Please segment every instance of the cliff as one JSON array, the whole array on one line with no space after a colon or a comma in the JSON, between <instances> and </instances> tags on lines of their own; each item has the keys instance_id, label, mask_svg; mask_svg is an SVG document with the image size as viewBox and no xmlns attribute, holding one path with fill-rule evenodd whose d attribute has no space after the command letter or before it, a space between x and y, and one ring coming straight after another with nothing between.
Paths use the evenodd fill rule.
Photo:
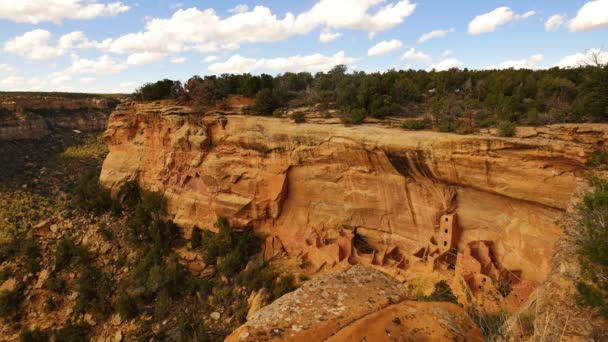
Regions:
<instances>
[{"instance_id":1,"label":"cliff","mask_svg":"<svg viewBox=\"0 0 608 342\"><path fill-rule=\"evenodd\" d=\"M608 126L595 124L563 125L519 129L516 138L501 138L489 133L481 135L460 135L430 132L411 132L374 125L351 127L323 124L295 124L285 119L240 116L200 115L172 102L125 103L118 106L111 116L104 138L111 150L102 168L101 182L116 192L125 181L135 180L145 188L162 192L167 200L172 217L179 225L212 228L217 216L227 217L234 225L251 226L259 236L267 238L265 254L282 251L305 260L303 267L312 272L330 269L336 265L361 263L374 265L404 280L435 270L447 275L454 273L466 281L475 296L488 278L499 281L492 290L500 291L510 307L519 306L550 271L554 243L562 234L558 223L582 177L586 160L593 150L606 146Z\"/></svg>"},{"instance_id":2,"label":"cliff","mask_svg":"<svg viewBox=\"0 0 608 342\"><path fill-rule=\"evenodd\" d=\"M55 129L74 129L84 131L103 131L106 127L109 114L117 104L117 100L93 97L77 98L41 96L9 96L0 98L0 140L38 139L47 135Z\"/></svg>"}]
</instances>

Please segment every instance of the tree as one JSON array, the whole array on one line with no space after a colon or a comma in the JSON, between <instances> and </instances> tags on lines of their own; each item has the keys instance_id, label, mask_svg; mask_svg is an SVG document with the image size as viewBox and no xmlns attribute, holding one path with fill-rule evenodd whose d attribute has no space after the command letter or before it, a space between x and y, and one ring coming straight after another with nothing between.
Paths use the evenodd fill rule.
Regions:
<instances>
[{"instance_id":1,"label":"tree","mask_svg":"<svg viewBox=\"0 0 608 342\"><path fill-rule=\"evenodd\" d=\"M255 110L258 115L269 116L273 113L275 109L277 109L280 105L279 101L275 95L271 90L266 88L261 90L257 93L256 98Z\"/></svg>"}]
</instances>

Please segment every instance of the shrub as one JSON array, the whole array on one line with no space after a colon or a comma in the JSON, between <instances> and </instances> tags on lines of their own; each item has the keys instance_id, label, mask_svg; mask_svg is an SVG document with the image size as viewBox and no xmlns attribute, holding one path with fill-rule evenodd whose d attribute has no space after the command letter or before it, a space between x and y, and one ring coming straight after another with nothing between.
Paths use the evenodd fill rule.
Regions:
<instances>
[{"instance_id":1,"label":"shrub","mask_svg":"<svg viewBox=\"0 0 608 342\"><path fill-rule=\"evenodd\" d=\"M346 124L351 124L358 125L363 123L367 115L365 110L361 108L356 108L352 110L343 118L343 122Z\"/></svg>"},{"instance_id":2,"label":"shrub","mask_svg":"<svg viewBox=\"0 0 608 342\"><path fill-rule=\"evenodd\" d=\"M130 208L135 208L140 201L140 192L139 185L134 181L129 181L124 184L121 188L118 193L118 199L120 203Z\"/></svg>"},{"instance_id":3,"label":"shrub","mask_svg":"<svg viewBox=\"0 0 608 342\"><path fill-rule=\"evenodd\" d=\"M88 336L91 328L91 326L85 322L72 323L72 321L68 321L63 327L56 332L55 337L55 341L60 342L79 342L88 340Z\"/></svg>"},{"instance_id":4,"label":"shrub","mask_svg":"<svg viewBox=\"0 0 608 342\"><path fill-rule=\"evenodd\" d=\"M259 91L256 96L255 110L258 115L268 116L273 114L273 113L279 106L279 99L275 95L272 90L266 88Z\"/></svg>"},{"instance_id":5,"label":"shrub","mask_svg":"<svg viewBox=\"0 0 608 342\"><path fill-rule=\"evenodd\" d=\"M458 303L456 297L453 293L449 285L445 280L441 280L434 285L434 290L430 296L422 297L421 300L424 301L430 301L445 302Z\"/></svg>"},{"instance_id":6,"label":"shrub","mask_svg":"<svg viewBox=\"0 0 608 342\"><path fill-rule=\"evenodd\" d=\"M135 318L139 314L138 303L137 298L130 296L124 292L119 295L117 306L117 310L120 316L124 320L129 320Z\"/></svg>"},{"instance_id":7,"label":"shrub","mask_svg":"<svg viewBox=\"0 0 608 342\"><path fill-rule=\"evenodd\" d=\"M283 108L278 108L274 110L272 114L273 116L274 117L279 118L283 117L284 113L285 113L285 109Z\"/></svg>"},{"instance_id":8,"label":"shrub","mask_svg":"<svg viewBox=\"0 0 608 342\"><path fill-rule=\"evenodd\" d=\"M515 136L516 130L516 125L513 123L508 121L504 121L499 124L498 129L498 135L504 137L511 137Z\"/></svg>"},{"instance_id":9,"label":"shrub","mask_svg":"<svg viewBox=\"0 0 608 342\"><path fill-rule=\"evenodd\" d=\"M84 312L85 310L89 310L93 313L102 318L106 317L112 312L112 308L110 300L111 292L111 285L109 277L94 267L85 267L76 281L76 289L79 295L76 303L75 310L77 312Z\"/></svg>"},{"instance_id":10,"label":"shrub","mask_svg":"<svg viewBox=\"0 0 608 342\"><path fill-rule=\"evenodd\" d=\"M507 319L506 315L502 312L498 314L489 314L481 312L474 307L470 307L468 310L468 314L471 319L481 330L486 341L510 341L508 328L506 324Z\"/></svg>"},{"instance_id":11,"label":"shrub","mask_svg":"<svg viewBox=\"0 0 608 342\"><path fill-rule=\"evenodd\" d=\"M201 230L196 226L194 226L191 231L191 240L190 238L191 246L194 250L202 245L202 237Z\"/></svg>"},{"instance_id":12,"label":"shrub","mask_svg":"<svg viewBox=\"0 0 608 342\"><path fill-rule=\"evenodd\" d=\"M30 328L25 328L20 332L19 337L19 341L22 342L44 342L49 341L49 338L48 333L44 332L37 328L33 330L28 329Z\"/></svg>"},{"instance_id":13,"label":"shrub","mask_svg":"<svg viewBox=\"0 0 608 342\"><path fill-rule=\"evenodd\" d=\"M295 123L305 123L306 121L306 117L305 113L300 111L296 111L291 116Z\"/></svg>"},{"instance_id":14,"label":"shrub","mask_svg":"<svg viewBox=\"0 0 608 342\"><path fill-rule=\"evenodd\" d=\"M85 264L85 265L90 263L90 257L89 253L84 247L76 246L72 240L63 236L59 241L55 249L55 266L56 272L76 264Z\"/></svg>"},{"instance_id":15,"label":"shrub","mask_svg":"<svg viewBox=\"0 0 608 342\"><path fill-rule=\"evenodd\" d=\"M71 203L72 207L100 214L107 211L110 208L112 201L108 191L101 186L98 179L98 174L95 172L88 172L79 178L72 190L71 195Z\"/></svg>"},{"instance_id":16,"label":"shrub","mask_svg":"<svg viewBox=\"0 0 608 342\"><path fill-rule=\"evenodd\" d=\"M525 336L529 336L534 334L535 327L534 326L535 316L533 313L529 313L525 312L527 313L521 313L518 318L519 318L519 322L521 327L522 333Z\"/></svg>"},{"instance_id":17,"label":"shrub","mask_svg":"<svg viewBox=\"0 0 608 342\"><path fill-rule=\"evenodd\" d=\"M287 274L280 277L273 288L272 291L274 298L279 298L285 294L293 291L297 288L295 285L295 278L293 274Z\"/></svg>"},{"instance_id":18,"label":"shrub","mask_svg":"<svg viewBox=\"0 0 608 342\"><path fill-rule=\"evenodd\" d=\"M36 239L33 237L30 238L22 239L21 238L19 246L19 255L25 259L25 266L28 273L34 273L40 270L40 266L38 261L38 257L40 257L40 251Z\"/></svg>"},{"instance_id":19,"label":"shrub","mask_svg":"<svg viewBox=\"0 0 608 342\"><path fill-rule=\"evenodd\" d=\"M64 279L60 277L57 273L53 273L46 281L44 284L45 287L51 291L55 293L59 293L60 294L64 292L66 288L66 283Z\"/></svg>"},{"instance_id":20,"label":"shrub","mask_svg":"<svg viewBox=\"0 0 608 342\"><path fill-rule=\"evenodd\" d=\"M98 227L97 232L105 241L109 242L113 240L114 236L113 232L108 228L106 223L105 222L101 222Z\"/></svg>"},{"instance_id":21,"label":"shrub","mask_svg":"<svg viewBox=\"0 0 608 342\"><path fill-rule=\"evenodd\" d=\"M14 272L13 272L12 268L8 267L7 267L0 271L0 284L1 284L12 276Z\"/></svg>"},{"instance_id":22,"label":"shrub","mask_svg":"<svg viewBox=\"0 0 608 342\"><path fill-rule=\"evenodd\" d=\"M593 192L585 196L579 212L580 218L579 224L581 233L577 241L578 247L579 261L583 278L576 286L577 290L577 300L578 304L591 307L597 309L601 315L608 317L608 222L608 181L591 177L590 181L594 188Z\"/></svg>"},{"instance_id":23,"label":"shrub","mask_svg":"<svg viewBox=\"0 0 608 342\"><path fill-rule=\"evenodd\" d=\"M598 150L593 152L587 162L587 166L593 168L605 169L608 165L608 150L607 150L601 149L603 150Z\"/></svg>"},{"instance_id":24,"label":"shrub","mask_svg":"<svg viewBox=\"0 0 608 342\"><path fill-rule=\"evenodd\" d=\"M10 318L14 319L18 318L20 310L20 305L23 296L22 289L19 288L12 291L5 290L0 293L0 317L6 318Z\"/></svg>"},{"instance_id":25,"label":"shrub","mask_svg":"<svg viewBox=\"0 0 608 342\"><path fill-rule=\"evenodd\" d=\"M428 120L409 120L401 123L401 128L411 130L421 130L426 129L429 123Z\"/></svg>"}]
</instances>

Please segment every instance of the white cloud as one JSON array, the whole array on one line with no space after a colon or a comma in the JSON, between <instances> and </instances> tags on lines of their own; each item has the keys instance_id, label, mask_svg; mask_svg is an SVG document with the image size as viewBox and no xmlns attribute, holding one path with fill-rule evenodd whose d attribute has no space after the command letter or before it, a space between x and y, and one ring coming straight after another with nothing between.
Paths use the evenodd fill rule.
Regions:
<instances>
[{"instance_id":1,"label":"white cloud","mask_svg":"<svg viewBox=\"0 0 608 342\"><path fill-rule=\"evenodd\" d=\"M420 51L418 51L414 48L412 48L407 51L406 51L402 57L402 60L410 60L418 62L428 63L432 62L432 57Z\"/></svg>"},{"instance_id":2,"label":"white cloud","mask_svg":"<svg viewBox=\"0 0 608 342\"><path fill-rule=\"evenodd\" d=\"M183 63L188 59L185 57L174 57L176 58L172 58L171 61L172 64L179 64Z\"/></svg>"},{"instance_id":3,"label":"white cloud","mask_svg":"<svg viewBox=\"0 0 608 342\"><path fill-rule=\"evenodd\" d=\"M550 17L549 17L545 23L544 26L546 31L551 32L549 31L554 31L558 29L564 24L565 20L564 16L558 15L554 15Z\"/></svg>"},{"instance_id":4,"label":"white cloud","mask_svg":"<svg viewBox=\"0 0 608 342\"><path fill-rule=\"evenodd\" d=\"M371 34L389 29L403 22L415 9L416 5L404 0L378 7L385 0L320 0L310 10L297 15L288 13L281 19L268 8L263 6L256 6L252 9L223 19L212 9L200 10L196 8L182 9L175 12L170 18L164 19L157 18L147 21L144 31L129 34L113 39L109 39L99 45L102 50L117 53L136 53L143 52L176 53L192 50L207 52L237 49L243 43L267 42L284 40L294 35L306 34L320 27L328 31L343 29L363 30Z\"/></svg>"},{"instance_id":5,"label":"white cloud","mask_svg":"<svg viewBox=\"0 0 608 342\"><path fill-rule=\"evenodd\" d=\"M63 54L63 50L49 45L49 40L51 36L51 33L45 30L37 29L13 38L4 44L4 51L19 55L28 59L45 59L59 56Z\"/></svg>"},{"instance_id":6,"label":"white cloud","mask_svg":"<svg viewBox=\"0 0 608 342\"><path fill-rule=\"evenodd\" d=\"M37 78L29 79L19 76L12 75L0 80L0 88L6 91L13 91L34 90L38 90L42 88L43 82L41 79Z\"/></svg>"},{"instance_id":7,"label":"white cloud","mask_svg":"<svg viewBox=\"0 0 608 342\"><path fill-rule=\"evenodd\" d=\"M544 56L541 54L534 54L526 59L516 60L509 60L501 63L497 65L492 65L485 68L487 69L507 69L511 68L516 69L534 69L538 64L544 60Z\"/></svg>"},{"instance_id":8,"label":"white cloud","mask_svg":"<svg viewBox=\"0 0 608 342\"><path fill-rule=\"evenodd\" d=\"M24 33L23 35L17 36L4 43L4 51L11 53L33 60L49 59L60 56L72 49L87 49L97 46L98 43L89 41L85 35L79 31L71 32L60 37L55 46L51 45L50 42L52 35L50 32L42 29L37 29Z\"/></svg>"},{"instance_id":9,"label":"white cloud","mask_svg":"<svg viewBox=\"0 0 608 342\"><path fill-rule=\"evenodd\" d=\"M322 71L328 71L336 65L341 64L351 65L357 60L346 56L344 52L340 51L332 56L328 56L320 54L316 54L305 56L298 55L284 58L257 59L243 57L237 54L230 57L227 61L213 64L208 67L209 71L219 74L224 73L249 73L258 70L269 70L279 72L286 72L290 71L294 72L305 71L313 72Z\"/></svg>"},{"instance_id":10,"label":"white cloud","mask_svg":"<svg viewBox=\"0 0 608 342\"><path fill-rule=\"evenodd\" d=\"M327 43L335 40L342 36L342 33L338 32L324 31L320 33L319 40L319 41L323 43Z\"/></svg>"},{"instance_id":11,"label":"white cloud","mask_svg":"<svg viewBox=\"0 0 608 342\"><path fill-rule=\"evenodd\" d=\"M585 3L579 10L575 18L568 23L568 27L570 31L589 31L596 30L608 27L608 0L596 0Z\"/></svg>"},{"instance_id":12,"label":"white cloud","mask_svg":"<svg viewBox=\"0 0 608 342\"><path fill-rule=\"evenodd\" d=\"M91 19L101 16L113 16L128 11L129 7L120 2L114 2L106 4L97 3L95 0L89 0L85 1L81 0L0 0L0 19L4 19L21 23L26 23L37 24L41 22L50 22L59 23L64 19Z\"/></svg>"},{"instance_id":13,"label":"white cloud","mask_svg":"<svg viewBox=\"0 0 608 342\"><path fill-rule=\"evenodd\" d=\"M447 49L448 50L444 50L441 55L442 57L446 57L452 54L453 52L451 50Z\"/></svg>"},{"instance_id":14,"label":"white cloud","mask_svg":"<svg viewBox=\"0 0 608 342\"><path fill-rule=\"evenodd\" d=\"M158 61L162 59L165 55L161 53L151 52L147 52L136 53L130 54L127 59L127 64L132 65L140 65L153 63Z\"/></svg>"},{"instance_id":15,"label":"white cloud","mask_svg":"<svg viewBox=\"0 0 608 342\"><path fill-rule=\"evenodd\" d=\"M562 68L572 68L589 65L593 65L593 59L596 55L600 64L608 64L608 52L600 49L594 48L588 50L583 53L578 53L564 57L559 62L553 65Z\"/></svg>"},{"instance_id":16,"label":"white cloud","mask_svg":"<svg viewBox=\"0 0 608 342\"><path fill-rule=\"evenodd\" d=\"M80 78L80 83L85 84L91 84L95 82L96 82L96 78L92 77L82 77L84 78Z\"/></svg>"},{"instance_id":17,"label":"white cloud","mask_svg":"<svg viewBox=\"0 0 608 342\"><path fill-rule=\"evenodd\" d=\"M49 83L53 86L57 86L66 82L71 81L72 77L69 75L63 72L54 72L48 76L49 80Z\"/></svg>"},{"instance_id":18,"label":"white cloud","mask_svg":"<svg viewBox=\"0 0 608 342\"><path fill-rule=\"evenodd\" d=\"M368 51L368 56L380 56L385 55L391 52L401 49L403 46L402 42L396 39L388 41L382 41L372 47Z\"/></svg>"},{"instance_id":19,"label":"white cloud","mask_svg":"<svg viewBox=\"0 0 608 342\"><path fill-rule=\"evenodd\" d=\"M458 68L463 67L464 63L457 59L453 58L447 58L436 64L432 64L430 67L430 70L434 69L437 71L445 71L454 68Z\"/></svg>"},{"instance_id":20,"label":"white cloud","mask_svg":"<svg viewBox=\"0 0 608 342\"><path fill-rule=\"evenodd\" d=\"M228 11L228 12L233 13L243 13L248 11L249 9L248 5L244 4L240 4L236 6Z\"/></svg>"},{"instance_id":21,"label":"white cloud","mask_svg":"<svg viewBox=\"0 0 608 342\"><path fill-rule=\"evenodd\" d=\"M79 57L76 55L71 55L72 62L71 66L66 69L66 72L70 73L85 74L102 75L113 74L121 72L128 68L127 64L113 59L107 55L103 55L94 60Z\"/></svg>"},{"instance_id":22,"label":"white cloud","mask_svg":"<svg viewBox=\"0 0 608 342\"><path fill-rule=\"evenodd\" d=\"M454 27L446 30L435 30L424 34L419 38L418 42L421 43L425 42L432 39L442 38L447 36L450 32L451 33L455 31Z\"/></svg>"},{"instance_id":23,"label":"white cloud","mask_svg":"<svg viewBox=\"0 0 608 342\"><path fill-rule=\"evenodd\" d=\"M529 11L520 15L515 13L508 7L499 7L490 12L477 16L469 23L468 28L469 34L474 35L485 33L494 32L498 26L501 26L515 20L526 19L536 14L536 11Z\"/></svg>"},{"instance_id":24,"label":"white cloud","mask_svg":"<svg viewBox=\"0 0 608 342\"><path fill-rule=\"evenodd\" d=\"M216 61L220 58L219 57L214 55L209 55L211 56L207 56L202 60L206 63L211 63Z\"/></svg>"},{"instance_id":25,"label":"white cloud","mask_svg":"<svg viewBox=\"0 0 608 342\"><path fill-rule=\"evenodd\" d=\"M0 64L0 73L10 73L14 71L14 69L8 65L6 64Z\"/></svg>"},{"instance_id":26,"label":"white cloud","mask_svg":"<svg viewBox=\"0 0 608 342\"><path fill-rule=\"evenodd\" d=\"M170 9L176 9L181 8L185 5L181 2L174 2L176 3L171 3L169 6Z\"/></svg>"}]
</instances>

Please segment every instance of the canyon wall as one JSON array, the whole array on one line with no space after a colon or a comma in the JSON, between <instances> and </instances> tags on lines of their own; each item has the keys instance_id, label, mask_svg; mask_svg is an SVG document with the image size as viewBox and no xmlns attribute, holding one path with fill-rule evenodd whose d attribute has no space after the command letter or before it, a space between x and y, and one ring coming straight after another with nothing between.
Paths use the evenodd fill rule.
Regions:
<instances>
[{"instance_id":1,"label":"canyon wall","mask_svg":"<svg viewBox=\"0 0 608 342\"><path fill-rule=\"evenodd\" d=\"M109 115L118 102L117 100L102 98L75 98L43 96L9 96L0 98L0 140L38 139L48 135L53 129L74 129L84 131L101 131L106 128Z\"/></svg>"},{"instance_id":2,"label":"canyon wall","mask_svg":"<svg viewBox=\"0 0 608 342\"><path fill-rule=\"evenodd\" d=\"M218 216L227 217L233 225L251 226L259 236L268 237L267 246L305 257L317 268L325 266L335 257L335 262L366 260L376 264L393 260L392 264L406 272L427 259L430 249L438 248L441 252L475 257L488 275L488 267L514 271L522 279L537 285L549 272L554 243L562 234L557 224L575 189L582 181L584 164L592 151L606 145L608 126L591 124L551 126L519 129L516 138L502 138L491 135L461 135L431 132L413 132L373 125L351 127L325 124L295 124L286 119L241 116L199 115L189 108L170 102L142 103L129 102L119 105L110 117L109 125L104 137L110 151L102 169L101 182L116 193L124 182L135 179L144 188L164 193L173 220L183 226L197 226L211 230ZM459 232L441 243L440 219L452 219ZM373 254L363 258L364 252L352 250L353 233L356 241L364 241ZM479 245L487 249L484 264Z\"/></svg>"}]
</instances>

